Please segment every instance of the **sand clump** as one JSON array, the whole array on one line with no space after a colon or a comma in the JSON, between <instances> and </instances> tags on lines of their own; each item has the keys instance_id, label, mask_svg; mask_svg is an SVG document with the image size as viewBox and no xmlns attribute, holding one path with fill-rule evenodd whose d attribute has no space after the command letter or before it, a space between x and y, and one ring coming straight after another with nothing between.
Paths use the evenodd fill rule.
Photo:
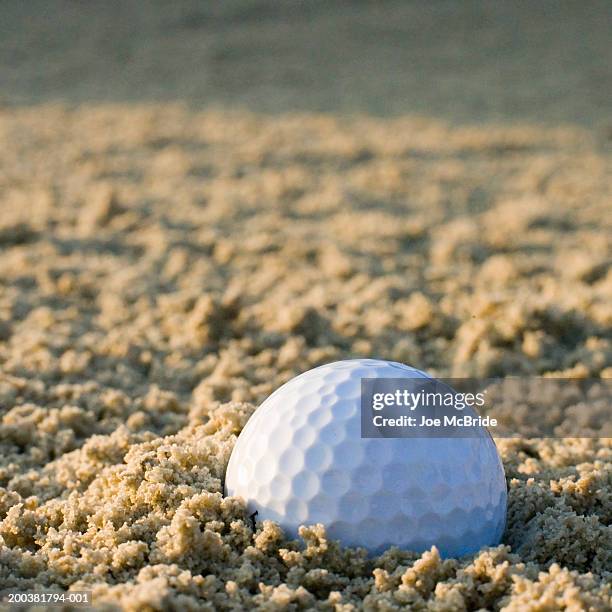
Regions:
<instances>
[{"instance_id":1,"label":"sand clump","mask_svg":"<svg viewBox=\"0 0 612 612\"><path fill-rule=\"evenodd\" d=\"M592 134L569 128L451 127L429 119L337 119L322 115L292 115L270 118L242 113L201 112L168 106L83 106L75 110L54 106L0 112L0 419L0 588L92 588L99 609L395 609L609 610L612 569L612 444L609 439L498 440L509 484L509 519L503 545L463 559L440 559L435 548L420 555L392 549L374 560L328 541L321 527L303 528L300 542L288 542L274 523L252 525L240 500L222 497L222 478L235 439L257 405L275 388L302 370L340 358L372 356L396 359L444 376L538 375L611 377L610 165L607 147Z\"/></svg>"}]
</instances>

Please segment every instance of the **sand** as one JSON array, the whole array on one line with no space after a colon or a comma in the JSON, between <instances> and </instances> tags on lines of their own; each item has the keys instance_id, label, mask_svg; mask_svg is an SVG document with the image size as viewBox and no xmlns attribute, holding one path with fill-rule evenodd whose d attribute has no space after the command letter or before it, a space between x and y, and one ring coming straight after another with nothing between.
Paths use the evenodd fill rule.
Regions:
<instances>
[{"instance_id":1,"label":"sand","mask_svg":"<svg viewBox=\"0 0 612 612\"><path fill-rule=\"evenodd\" d=\"M92 589L99 610L283 609L366 610L421 609L610 610L612 567L612 441L608 439L498 439L509 485L509 518L502 545L465 558L441 560L435 548L420 555L392 549L374 560L329 541L321 527L304 528L299 542L288 542L274 523L251 525L241 500L221 496L224 471L237 435L259 403L282 382L314 365L352 356L376 356L402 361L442 376L540 375L611 378L610 146L600 133L569 127L452 126L426 118L379 119L296 113L269 117L243 112L193 111L181 105L126 104L5 108L0 114L0 562L0 588Z\"/></svg>"}]
</instances>

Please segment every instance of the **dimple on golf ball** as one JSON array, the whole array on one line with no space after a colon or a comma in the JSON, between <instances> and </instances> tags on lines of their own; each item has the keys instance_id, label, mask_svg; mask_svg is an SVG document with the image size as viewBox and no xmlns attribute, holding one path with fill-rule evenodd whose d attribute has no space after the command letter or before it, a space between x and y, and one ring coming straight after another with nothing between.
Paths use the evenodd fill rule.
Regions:
<instances>
[{"instance_id":1,"label":"dimple on golf ball","mask_svg":"<svg viewBox=\"0 0 612 612\"><path fill-rule=\"evenodd\" d=\"M295 537L300 525L325 524L329 539L338 539L344 546L362 546L374 554L393 546L419 552L436 545L443 556L462 556L499 543L505 527L507 496L503 467L491 436L439 438L361 438L361 378L404 378L427 377L423 372L399 363L369 359L357 359L332 363L315 368L290 380L268 397L256 411L239 436L228 465L225 482L226 495L241 496L259 520L269 519L278 522L289 536Z\"/></svg>"}]
</instances>

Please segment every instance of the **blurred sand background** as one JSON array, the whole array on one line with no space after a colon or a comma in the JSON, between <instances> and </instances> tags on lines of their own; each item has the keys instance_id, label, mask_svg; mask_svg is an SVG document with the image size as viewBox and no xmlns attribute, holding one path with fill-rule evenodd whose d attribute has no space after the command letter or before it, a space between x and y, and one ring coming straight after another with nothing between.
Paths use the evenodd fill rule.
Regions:
<instances>
[{"instance_id":1,"label":"blurred sand background","mask_svg":"<svg viewBox=\"0 0 612 612\"><path fill-rule=\"evenodd\" d=\"M330 542L319 528L305 529L302 543L288 542L273 523L252 527L239 500L222 498L222 477L237 434L263 398L290 377L320 363L355 356L390 357L445 376L535 375L612 377L611 166L609 3L281 3L236 1L222 3L160 3L3 2L0 13L0 588L92 588L99 610L279 609L592 610L610 610L612 566L612 444L610 439L498 440L509 484L509 519L503 545L466 558L441 560L435 550L421 554L391 550L375 560Z\"/></svg>"}]
</instances>

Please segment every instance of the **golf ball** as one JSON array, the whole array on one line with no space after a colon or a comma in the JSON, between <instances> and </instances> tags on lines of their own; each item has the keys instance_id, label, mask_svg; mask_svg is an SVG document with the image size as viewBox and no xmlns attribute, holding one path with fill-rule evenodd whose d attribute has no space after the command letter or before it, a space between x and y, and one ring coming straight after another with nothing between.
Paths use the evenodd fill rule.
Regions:
<instances>
[{"instance_id":1,"label":"golf ball","mask_svg":"<svg viewBox=\"0 0 612 612\"><path fill-rule=\"evenodd\" d=\"M477 437L427 438L361 438L361 378L429 378L425 373L400 363L369 359L357 359L332 363L315 368L292 379L270 395L256 411L239 436L228 465L225 482L226 494L243 497L252 513L257 512L257 520L269 519L278 522L289 536L295 537L300 525L325 524L329 538L339 540L343 545L364 547L374 554L393 546L420 552L436 545L443 556L459 556L499 543L505 527L507 496L503 467L492 438L487 432Z\"/></svg>"}]
</instances>

